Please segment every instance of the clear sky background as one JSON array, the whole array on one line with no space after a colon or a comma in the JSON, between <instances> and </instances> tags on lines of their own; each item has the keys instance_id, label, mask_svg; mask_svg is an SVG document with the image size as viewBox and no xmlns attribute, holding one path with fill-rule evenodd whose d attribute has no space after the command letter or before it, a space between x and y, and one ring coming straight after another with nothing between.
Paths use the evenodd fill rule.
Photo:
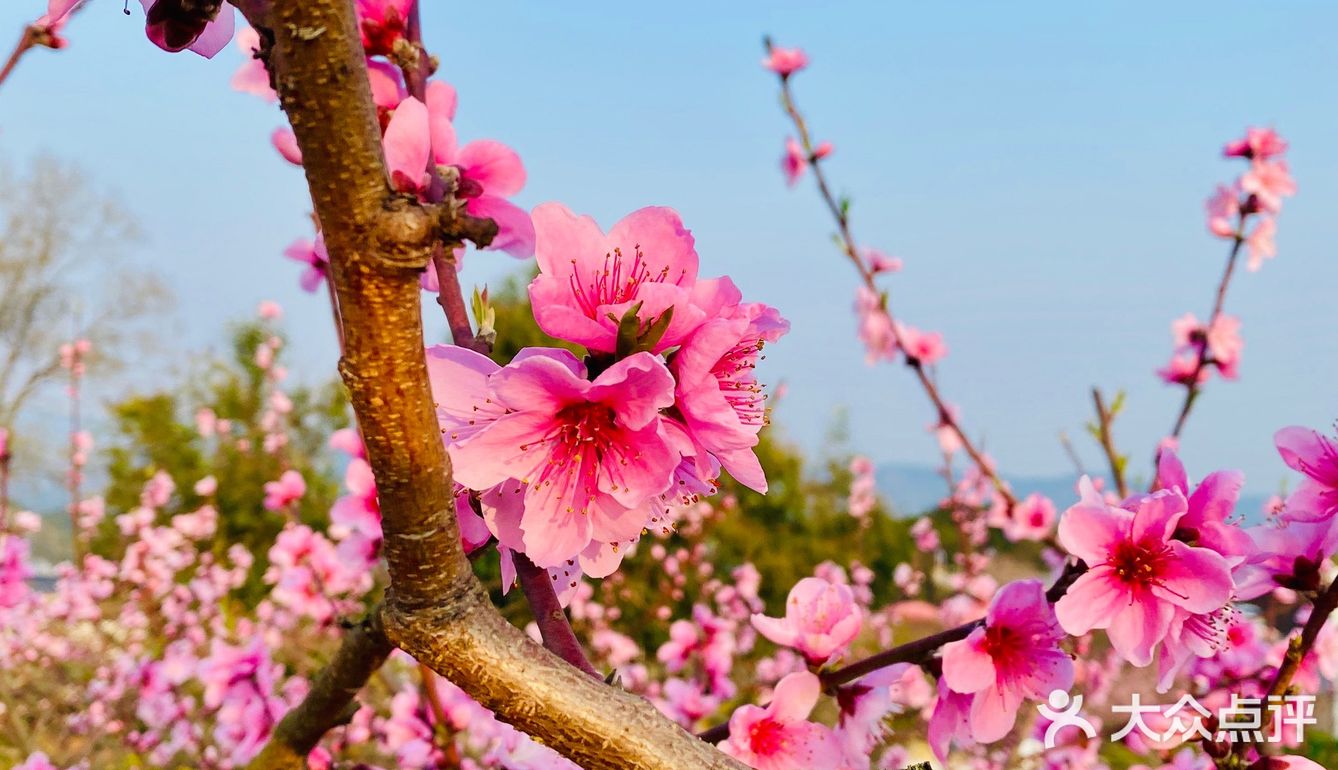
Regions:
<instances>
[{"instance_id":1,"label":"clear sky background","mask_svg":"<svg viewBox=\"0 0 1338 770\"><path fill-rule=\"evenodd\" d=\"M1089 465L1098 466L1096 447L1080 437L1094 384L1131 394L1116 437L1141 462L1172 422L1182 391L1161 385L1152 373L1170 355L1169 321L1188 310L1206 316L1227 248L1203 229L1201 200L1241 168L1218 158L1219 147L1249 124L1274 125L1292 141L1290 160L1301 191L1281 215L1278 259L1233 284L1227 310L1242 317L1247 345L1239 383L1212 382L1191 423L1182 450L1193 475L1218 467L1243 467L1253 492L1269 492L1285 475L1269 440L1274 429L1293 422L1322 427L1338 417L1338 340L1334 313L1338 290L1338 50L1332 45L1338 6L1330 2L1034 3L472 3L424 0L425 35L462 100L457 122L462 138L499 138L519 150L530 172L522 206L557 199L609 226L624 213L649 203L676 207L696 236L704 275L730 274L752 299L777 305L793 323L793 333L770 350L763 379L790 386L777 423L806 446L819 447L839 410L849 411L851 448L880 461L935 463L928 402L901 366L866 367L850 309L856 277L830 244L831 226L810 185L786 190L777 163L788 127L777 105L774 79L759 67L762 34L808 49L813 66L796 78L797 96L818 136L837 146L828 166L838 189L852 196L856 237L907 262L888 284L895 310L911 324L944 332L951 350L939 376L968 428L1012 475L1056 475L1071 468L1056 438L1061 429L1075 435ZM324 298L297 289L298 267L279 256L286 243L308 233L306 188L300 172L278 159L266 139L283 118L276 108L228 89L241 55L232 47L214 61L160 52L144 39L138 3L125 18L117 1L95 0L68 27L69 49L32 52L0 91L0 158L18 164L42 152L77 162L96 186L116 192L148 233L139 256L180 295L164 349L145 361L144 371L165 377L194 351L222 345L224 323L247 316L262 298L283 303L299 377L311 381L334 375L335 347ZM46 5L42 0L6 0L0 4L0 34L13 36ZM465 284L495 280L521 265L502 255L480 255L466 264Z\"/></svg>"}]
</instances>

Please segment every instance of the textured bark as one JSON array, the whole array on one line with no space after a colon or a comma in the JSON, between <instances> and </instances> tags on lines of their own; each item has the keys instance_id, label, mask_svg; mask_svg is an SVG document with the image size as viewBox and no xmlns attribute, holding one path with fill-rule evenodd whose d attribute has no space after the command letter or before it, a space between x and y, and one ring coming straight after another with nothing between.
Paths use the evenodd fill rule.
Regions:
<instances>
[{"instance_id":1,"label":"textured bark","mask_svg":"<svg viewBox=\"0 0 1338 770\"><path fill-rule=\"evenodd\" d=\"M364 620L348 629L334 658L315 679L306 698L282 718L264 749L248 766L248 770L299 770L304 767L305 758L331 726L343 723L352 717L354 698L374 672L381 667L393 648L385 635L381 620L381 609L378 605Z\"/></svg>"},{"instance_id":2,"label":"textured bark","mask_svg":"<svg viewBox=\"0 0 1338 770\"><path fill-rule=\"evenodd\" d=\"M460 543L452 496L449 463L440 438L424 357L418 277L439 242L464 238L485 243L496 227L458 217L451 206L423 206L390 190L351 0L275 0L271 4L240 3L255 27L273 41L266 53L279 96L299 143L317 217L322 224L345 333L345 351L339 366L366 443L380 501L390 582L383 617L388 638L520 729L591 770L639 768L654 770L743 767L664 718L645 700L599 682L548 652L502 618L472 573Z\"/></svg>"}]
</instances>

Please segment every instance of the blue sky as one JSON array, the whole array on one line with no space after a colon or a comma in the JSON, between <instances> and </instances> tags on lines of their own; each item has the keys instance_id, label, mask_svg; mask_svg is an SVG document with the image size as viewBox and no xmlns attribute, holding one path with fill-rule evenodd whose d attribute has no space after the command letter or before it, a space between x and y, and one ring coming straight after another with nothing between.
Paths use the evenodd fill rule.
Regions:
<instances>
[{"instance_id":1,"label":"blue sky","mask_svg":"<svg viewBox=\"0 0 1338 770\"><path fill-rule=\"evenodd\" d=\"M461 95L460 135L501 139L520 151L530 174L522 205L557 199L608 224L643 204L673 205L696 234L704 275L731 274L750 298L778 305L794 324L792 334L770 350L763 379L790 387L776 420L801 443L819 447L839 409L850 413L851 447L880 461L935 462L926 399L901 367L865 367L850 309L855 277L830 244L830 226L811 187L786 190L776 164L787 129L769 76L758 66L762 34L808 49L814 64L796 79L797 95L818 136L837 145L828 167L838 189L852 195L855 232L864 243L905 258L906 270L888 283L898 314L917 326L943 330L952 350L939 375L966 424L1011 475L1052 475L1069 470L1057 433L1082 434L1092 384L1131 394L1116 437L1140 461L1171 424L1180 394L1152 375L1169 353L1169 321L1188 310L1205 316L1226 249L1202 228L1201 199L1240 169L1218 158L1219 145L1249 124L1274 125L1292 141L1291 163L1301 189L1280 218L1279 258L1233 285L1227 310L1242 317L1247 345L1239 383L1212 383L1190 425L1182 451L1193 474L1219 467L1242 467L1254 492L1272 490L1285 475L1269 437L1285 424L1327 425L1338 416L1338 342L1332 313L1338 280L1338 107L1333 100L1338 6L1322 2L1246 3L957 3L453 3L425 0L426 38ZM149 234L138 256L175 287L181 299L166 352L147 369L160 373L222 339L221 327L269 297L283 303L302 378L333 375L335 348L323 299L302 294L281 248L307 231L305 182L267 144L280 112L227 86L240 57L231 47L215 61L163 54L143 40L139 10L129 19L112 0L98 0L70 24L68 50L32 52L0 91L0 158L17 163L44 151L80 164L95 185L116 192ZM472 256L465 283L493 281L520 265L503 256ZM13 0L0 6L0 33L15 34L45 3ZM1096 447L1078 438L1088 464L1097 465Z\"/></svg>"}]
</instances>

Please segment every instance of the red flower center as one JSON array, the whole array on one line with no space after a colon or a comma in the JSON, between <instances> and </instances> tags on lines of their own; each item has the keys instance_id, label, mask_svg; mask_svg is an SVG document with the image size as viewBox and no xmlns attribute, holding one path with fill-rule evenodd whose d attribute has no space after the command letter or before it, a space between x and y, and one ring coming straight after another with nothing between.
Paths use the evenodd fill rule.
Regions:
<instances>
[{"instance_id":1,"label":"red flower center","mask_svg":"<svg viewBox=\"0 0 1338 770\"><path fill-rule=\"evenodd\" d=\"M1162 562L1169 548L1163 544L1158 544L1153 547L1149 547L1131 540L1126 540L1119 543L1109 561L1117 576L1127 584L1153 584L1158 582L1162 569Z\"/></svg>"},{"instance_id":2,"label":"red flower center","mask_svg":"<svg viewBox=\"0 0 1338 770\"><path fill-rule=\"evenodd\" d=\"M750 748L753 754L760 756L771 756L779 753L785 742L785 735L784 726L772 719L764 719L755 723L750 727L748 735Z\"/></svg>"}]
</instances>

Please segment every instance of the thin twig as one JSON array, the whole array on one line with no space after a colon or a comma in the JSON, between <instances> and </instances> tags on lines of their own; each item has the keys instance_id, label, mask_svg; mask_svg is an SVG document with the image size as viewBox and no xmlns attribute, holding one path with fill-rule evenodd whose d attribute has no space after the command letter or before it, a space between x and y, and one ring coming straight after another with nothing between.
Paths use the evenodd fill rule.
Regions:
<instances>
[{"instance_id":1,"label":"thin twig","mask_svg":"<svg viewBox=\"0 0 1338 770\"><path fill-rule=\"evenodd\" d=\"M825 691L832 692L838 687L889 666L904 663L916 665L926 665L940 648L950 643L964 639L985 622L982 618L878 653L840 668L823 672L819 675ZM1068 563L1055 582L1047 591L1046 598L1051 603L1058 601L1079 577L1087 571L1087 566L1078 561ZM728 723L723 723L698 733L698 737L707 742L717 743L729 736Z\"/></svg>"},{"instance_id":2,"label":"thin twig","mask_svg":"<svg viewBox=\"0 0 1338 770\"><path fill-rule=\"evenodd\" d=\"M1011 490L984 457L957 422L923 363L907 351L901 331L884 294L878 288L872 268L865 264L851 230L848 214L832 192L807 125L794 100L788 76L780 76L782 107L793 122L822 198L837 227L841 250L850 260L867 288L882 298L880 309L887 318L897 347L905 354L907 364L912 370L936 410L940 422L951 430L982 475L986 477L1011 511L1018 503ZM769 39L766 44L769 53L772 44Z\"/></svg>"},{"instance_id":3,"label":"thin twig","mask_svg":"<svg viewBox=\"0 0 1338 770\"><path fill-rule=\"evenodd\" d=\"M1093 401L1097 414L1097 437L1108 462L1114 483L1121 498L1128 497L1129 492L1125 477L1124 468L1125 463L1115 447L1112 433L1112 429L1115 413L1106 405L1100 389L1093 387L1092 392Z\"/></svg>"},{"instance_id":4,"label":"thin twig","mask_svg":"<svg viewBox=\"0 0 1338 770\"><path fill-rule=\"evenodd\" d=\"M447 770L458 770L463 763L455 738L455 732L443 705L435 681L436 675L428 665L418 663L418 669L423 693L434 722L433 738L443 756L443 767Z\"/></svg>"},{"instance_id":5,"label":"thin twig","mask_svg":"<svg viewBox=\"0 0 1338 770\"><path fill-rule=\"evenodd\" d=\"M513 556L520 586L530 605L532 613L546 647L575 667L598 679L603 679L587 659L581 646L558 599L551 579L547 571L535 565L526 555L516 552Z\"/></svg>"},{"instance_id":6,"label":"thin twig","mask_svg":"<svg viewBox=\"0 0 1338 770\"><path fill-rule=\"evenodd\" d=\"M1321 632L1330 618L1338 609L1338 578L1335 578L1327 590L1320 594L1313 604L1310 617L1300 633L1292 638L1276 675L1267 692L1269 698L1282 697L1289 691L1292 681L1316 643ZM1267 732L1274 718L1274 709L1269 708L1263 719L1262 731ZM1242 741L1236 743L1232 748L1237 755L1243 755L1250 747L1249 743Z\"/></svg>"},{"instance_id":7,"label":"thin twig","mask_svg":"<svg viewBox=\"0 0 1338 770\"><path fill-rule=\"evenodd\" d=\"M0 71L0 86L4 83L13 71L24 54L36 46L35 26L30 25L25 27L18 41Z\"/></svg>"},{"instance_id":8,"label":"thin twig","mask_svg":"<svg viewBox=\"0 0 1338 770\"><path fill-rule=\"evenodd\" d=\"M1181 436L1193 407L1202 391L1200 379L1206 368L1214 362L1209 354L1207 339L1196 341L1196 361L1195 368L1185 384L1186 390L1185 397L1170 435L1174 440ZM1244 233L1246 214L1240 214L1238 222L1238 227L1223 273L1216 290L1213 309L1205 330L1205 334L1211 331L1223 314L1226 295L1243 244L1245 240Z\"/></svg>"},{"instance_id":9,"label":"thin twig","mask_svg":"<svg viewBox=\"0 0 1338 770\"><path fill-rule=\"evenodd\" d=\"M263 750L248 766L248 770L297 770L305 766L305 758L333 725L349 721L356 710L355 697L375 671L380 668L392 650L392 645L385 635L381 620L381 605L376 605L366 618L348 628L333 659L315 678L306 697L282 718Z\"/></svg>"}]
</instances>

